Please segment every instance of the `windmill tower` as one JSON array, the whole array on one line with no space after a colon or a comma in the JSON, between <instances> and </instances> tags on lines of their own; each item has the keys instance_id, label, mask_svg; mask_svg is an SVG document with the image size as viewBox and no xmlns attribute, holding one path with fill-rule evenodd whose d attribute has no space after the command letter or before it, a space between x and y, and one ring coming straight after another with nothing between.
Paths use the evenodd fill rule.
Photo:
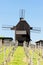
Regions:
<instances>
[{"instance_id":1,"label":"windmill tower","mask_svg":"<svg viewBox=\"0 0 43 65\"><path fill-rule=\"evenodd\" d=\"M9 28L12 30L16 31L15 32L15 40L18 40L19 43L18 44L19 46L23 46L23 42L25 41L29 43L30 39L31 41L30 34L30 30L37 31L39 32L41 30L37 28L37 29L30 26L24 18L25 14L25 10L23 8L20 12L20 17L19 21L17 25L12 27L11 28L9 27L2 27L5 28Z\"/></svg>"}]
</instances>

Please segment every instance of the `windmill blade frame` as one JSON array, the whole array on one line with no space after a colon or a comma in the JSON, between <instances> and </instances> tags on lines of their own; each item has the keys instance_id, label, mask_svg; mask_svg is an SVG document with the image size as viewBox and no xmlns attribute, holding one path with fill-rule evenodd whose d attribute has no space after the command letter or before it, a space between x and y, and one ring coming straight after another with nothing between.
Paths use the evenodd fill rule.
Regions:
<instances>
[{"instance_id":1,"label":"windmill blade frame","mask_svg":"<svg viewBox=\"0 0 43 65\"><path fill-rule=\"evenodd\" d=\"M33 32L37 32L35 33L40 32L41 32L41 28L39 27L30 27L30 30Z\"/></svg>"},{"instance_id":2,"label":"windmill blade frame","mask_svg":"<svg viewBox=\"0 0 43 65\"><path fill-rule=\"evenodd\" d=\"M3 25L2 28L4 30L10 29L10 31L13 26L14 25Z\"/></svg>"}]
</instances>

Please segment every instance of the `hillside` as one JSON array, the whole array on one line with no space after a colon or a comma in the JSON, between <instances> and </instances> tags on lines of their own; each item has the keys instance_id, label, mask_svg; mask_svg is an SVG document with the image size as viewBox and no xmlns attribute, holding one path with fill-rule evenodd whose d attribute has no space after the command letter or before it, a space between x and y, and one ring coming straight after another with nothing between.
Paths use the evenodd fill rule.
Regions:
<instances>
[{"instance_id":1,"label":"hillside","mask_svg":"<svg viewBox=\"0 0 43 65\"><path fill-rule=\"evenodd\" d=\"M42 51L43 49L38 49L36 48L32 49L34 48L25 47L25 49L23 45L23 47L21 46L16 47L12 46L7 47L3 46L0 48L0 65L43 65L43 59L42 54L43 52Z\"/></svg>"}]
</instances>

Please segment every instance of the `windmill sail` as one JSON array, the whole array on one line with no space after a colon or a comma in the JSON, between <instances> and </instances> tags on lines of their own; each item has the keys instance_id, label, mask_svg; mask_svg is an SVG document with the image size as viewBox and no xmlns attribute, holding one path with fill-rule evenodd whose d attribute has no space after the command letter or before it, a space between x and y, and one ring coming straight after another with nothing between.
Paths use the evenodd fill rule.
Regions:
<instances>
[{"instance_id":1,"label":"windmill sail","mask_svg":"<svg viewBox=\"0 0 43 65\"><path fill-rule=\"evenodd\" d=\"M30 27L30 30L36 32L41 32L41 28L39 27Z\"/></svg>"},{"instance_id":2,"label":"windmill sail","mask_svg":"<svg viewBox=\"0 0 43 65\"><path fill-rule=\"evenodd\" d=\"M5 30L13 28L12 27L12 25L3 25L2 28L3 29Z\"/></svg>"}]
</instances>

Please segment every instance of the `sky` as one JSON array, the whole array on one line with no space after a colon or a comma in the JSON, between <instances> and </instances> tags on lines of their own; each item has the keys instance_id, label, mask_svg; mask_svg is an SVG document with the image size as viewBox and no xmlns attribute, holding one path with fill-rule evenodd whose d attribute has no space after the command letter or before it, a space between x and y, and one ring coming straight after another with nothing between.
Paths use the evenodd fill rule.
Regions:
<instances>
[{"instance_id":1,"label":"sky","mask_svg":"<svg viewBox=\"0 0 43 65\"><path fill-rule=\"evenodd\" d=\"M12 37L15 39L14 37L15 37L14 33L16 33L12 30L6 29L8 30L6 30L1 27L5 26L9 26L7 25L14 26L19 22L19 17L20 19L19 13L20 9L24 9L25 11L25 19L28 23L29 25L33 27L37 27L41 28L41 32L36 33L33 31L34 32L30 31L31 40L32 39L34 41L41 40L39 39L43 40L43 0L0 0L0 36L5 36L9 37L7 36Z\"/></svg>"}]
</instances>

